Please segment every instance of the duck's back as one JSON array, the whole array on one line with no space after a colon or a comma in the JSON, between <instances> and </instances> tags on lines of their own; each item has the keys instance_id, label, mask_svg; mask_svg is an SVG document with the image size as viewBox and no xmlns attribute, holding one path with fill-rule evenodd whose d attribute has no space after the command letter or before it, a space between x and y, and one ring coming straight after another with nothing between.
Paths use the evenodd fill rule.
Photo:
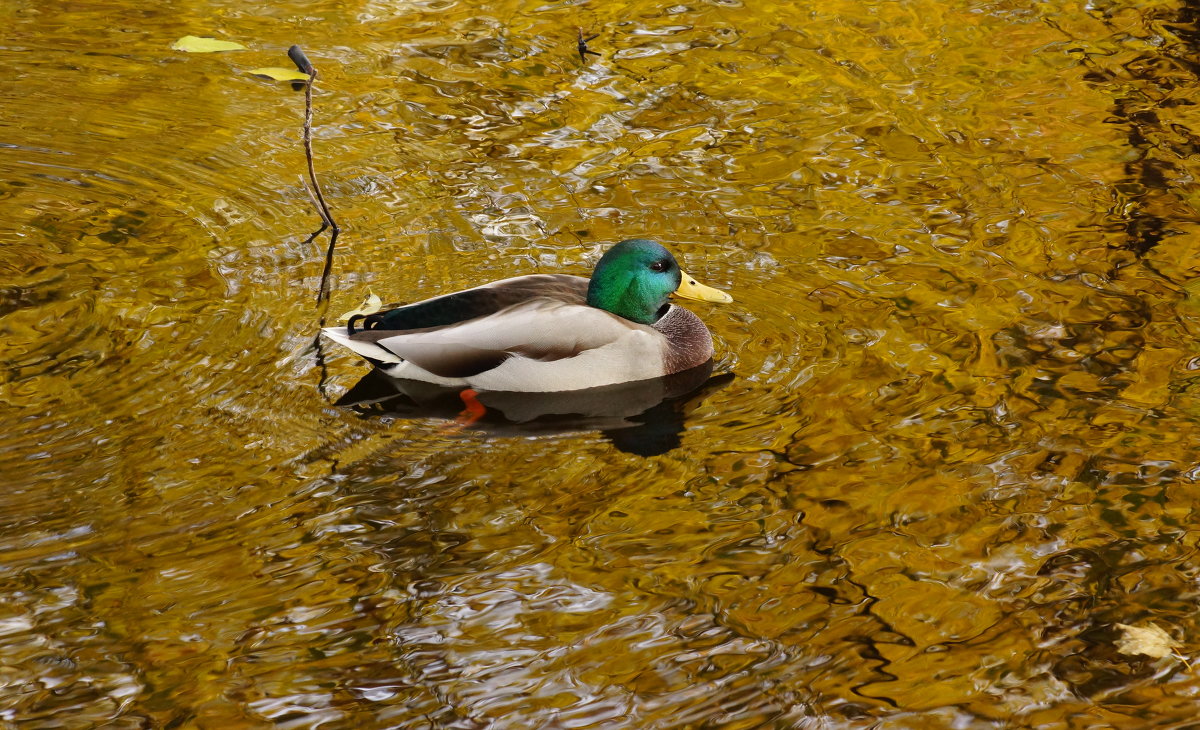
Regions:
<instances>
[{"instance_id":1,"label":"duck's back","mask_svg":"<svg viewBox=\"0 0 1200 730\"><path fill-rule=\"evenodd\" d=\"M501 280L470 289L439 296L364 317L361 321L362 329L375 330L404 331L448 326L493 314L526 301L537 298L555 300L570 304L585 305L589 280L579 276L555 274L535 274Z\"/></svg>"}]
</instances>

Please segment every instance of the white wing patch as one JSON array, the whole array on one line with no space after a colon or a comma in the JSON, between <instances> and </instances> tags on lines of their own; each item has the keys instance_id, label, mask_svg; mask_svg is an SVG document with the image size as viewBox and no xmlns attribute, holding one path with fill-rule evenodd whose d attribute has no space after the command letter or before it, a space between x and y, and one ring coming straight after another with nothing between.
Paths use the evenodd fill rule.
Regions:
<instances>
[{"instance_id":1,"label":"white wing patch","mask_svg":"<svg viewBox=\"0 0 1200 730\"><path fill-rule=\"evenodd\" d=\"M345 327L328 327L321 330L324 335L341 345L362 356L386 363L399 363L403 361L394 354L380 347L373 342L359 341L351 339L347 332Z\"/></svg>"}]
</instances>

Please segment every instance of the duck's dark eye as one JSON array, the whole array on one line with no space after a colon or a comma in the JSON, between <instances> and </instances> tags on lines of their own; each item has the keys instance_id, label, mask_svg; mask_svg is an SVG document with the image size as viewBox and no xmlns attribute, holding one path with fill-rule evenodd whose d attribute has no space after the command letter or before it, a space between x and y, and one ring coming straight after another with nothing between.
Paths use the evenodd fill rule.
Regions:
<instances>
[{"instance_id":1,"label":"duck's dark eye","mask_svg":"<svg viewBox=\"0 0 1200 730\"><path fill-rule=\"evenodd\" d=\"M650 266L651 269L656 272L662 272L668 270L668 263L665 261L654 261Z\"/></svg>"}]
</instances>

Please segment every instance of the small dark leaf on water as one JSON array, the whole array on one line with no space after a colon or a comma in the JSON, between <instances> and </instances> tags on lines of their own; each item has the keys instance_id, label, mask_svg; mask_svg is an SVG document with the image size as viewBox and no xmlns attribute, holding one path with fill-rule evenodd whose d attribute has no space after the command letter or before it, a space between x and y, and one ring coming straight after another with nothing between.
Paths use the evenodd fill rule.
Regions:
<instances>
[{"instance_id":1,"label":"small dark leaf on water","mask_svg":"<svg viewBox=\"0 0 1200 730\"><path fill-rule=\"evenodd\" d=\"M288 53L289 58L295 63L300 72L310 76L313 72L313 66L301 48L297 45L294 45L289 48Z\"/></svg>"},{"instance_id":2,"label":"small dark leaf on water","mask_svg":"<svg viewBox=\"0 0 1200 730\"><path fill-rule=\"evenodd\" d=\"M577 50L582 62L586 63L588 55L600 56L601 54L590 49L587 44L593 40L599 37L599 34L595 34L585 37L582 28L577 28L578 32Z\"/></svg>"}]
</instances>

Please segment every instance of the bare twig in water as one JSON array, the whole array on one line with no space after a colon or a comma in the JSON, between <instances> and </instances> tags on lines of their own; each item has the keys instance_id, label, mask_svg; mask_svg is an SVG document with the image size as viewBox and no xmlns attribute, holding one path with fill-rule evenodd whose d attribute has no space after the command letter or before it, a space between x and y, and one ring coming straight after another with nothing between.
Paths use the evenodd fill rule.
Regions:
<instances>
[{"instance_id":1,"label":"bare twig in water","mask_svg":"<svg viewBox=\"0 0 1200 730\"><path fill-rule=\"evenodd\" d=\"M304 84L305 94L305 118L303 132L303 140L308 170L310 187L306 188L313 200L322 222L321 227L310 236L305 243L310 242L328 228L331 232L317 298L321 326L325 325L326 306L330 296L330 278L336 242L341 230L334 220L324 197L316 175L312 145L312 88L318 75L317 71L299 45L292 45L288 51L288 56L302 73L308 74L309 80Z\"/></svg>"},{"instance_id":2,"label":"bare twig in water","mask_svg":"<svg viewBox=\"0 0 1200 730\"><path fill-rule=\"evenodd\" d=\"M600 56L600 53L589 49L587 44L591 41L599 37L599 34L595 34L585 37L582 28L577 28L578 32L577 50L582 63L586 63L588 55Z\"/></svg>"},{"instance_id":3,"label":"bare twig in water","mask_svg":"<svg viewBox=\"0 0 1200 730\"><path fill-rule=\"evenodd\" d=\"M298 44L288 49L288 56L295 64L301 73L307 74L309 78L304 84L305 96L305 115L303 131L303 141L308 171L308 184L304 186L322 221L320 228L313 232L304 243L309 244L327 229L331 230L317 297L317 308L320 328L325 326L330 296L330 280L336 243L341 230L334 220L322 192L316 175L312 145L312 88L318 73ZM322 394L326 395L328 376L321 336L318 331L313 343L317 365L321 373L318 388Z\"/></svg>"}]
</instances>

